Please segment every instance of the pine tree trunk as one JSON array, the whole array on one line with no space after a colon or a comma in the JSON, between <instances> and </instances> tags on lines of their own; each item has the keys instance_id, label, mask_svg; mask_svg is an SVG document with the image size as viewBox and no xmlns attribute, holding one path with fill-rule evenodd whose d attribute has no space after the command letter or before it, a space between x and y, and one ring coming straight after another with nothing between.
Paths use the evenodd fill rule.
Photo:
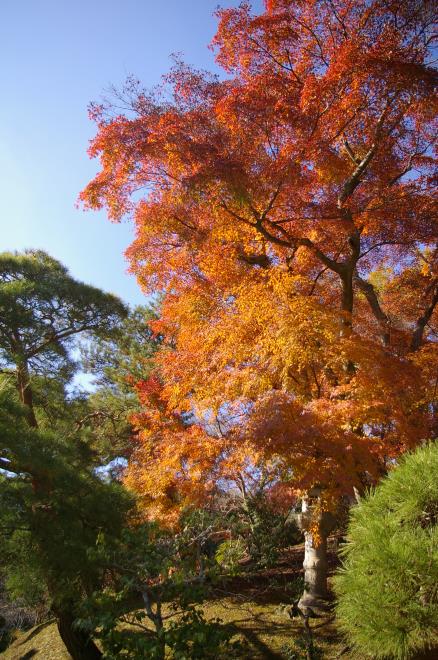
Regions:
<instances>
[{"instance_id":1,"label":"pine tree trunk","mask_svg":"<svg viewBox=\"0 0 438 660\"><path fill-rule=\"evenodd\" d=\"M70 612L61 611L56 613L58 629L60 636L73 660L99 660L103 655L89 635L89 634L74 627L74 619Z\"/></svg>"},{"instance_id":2,"label":"pine tree trunk","mask_svg":"<svg viewBox=\"0 0 438 660\"><path fill-rule=\"evenodd\" d=\"M26 415L29 426L33 428L37 428L38 424L35 416L33 404L33 395L30 381L30 377L27 363L24 359L17 367L17 376L19 396L21 402L26 408Z\"/></svg>"}]
</instances>

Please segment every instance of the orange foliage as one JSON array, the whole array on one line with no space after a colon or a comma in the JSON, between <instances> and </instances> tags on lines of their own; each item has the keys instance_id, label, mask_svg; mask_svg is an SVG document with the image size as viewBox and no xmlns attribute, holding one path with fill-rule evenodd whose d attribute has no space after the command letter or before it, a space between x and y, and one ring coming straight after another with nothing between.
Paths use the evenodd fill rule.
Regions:
<instances>
[{"instance_id":1,"label":"orange foliage","mask_svg":"<svg viewBox=\"0 0 438 660\"><path fill-rule=\"evenodd\" d=\"M315 484L324 485L327 498L374 481L399 453L436 432L436 308L438 289L436 213L433 194L437 97L435 70L429 65L433 4L384 0L269 0L262 15L253 15L249 3L219 11L219 29L212 45L228 77L223 81L178 63L165 80L163 97L146 93L130 81L124 91L127 116L111 115L110 107L92 107L99 128L89 153L101 159L101 171L80 196L87 207L106 208L112 220L131 213L137 236L126 255L144 290L164 293L161 317L156 328L169 342L159 355L160 397L138 418L139 440L127 481L164 512L212 493L215 481L267 466L275 483L305 491ZM200 421L221 411L228 420L225 434L210 433ZM197 424L184 424L184 411L191 411Z\"/></svg>"}]
</instances>

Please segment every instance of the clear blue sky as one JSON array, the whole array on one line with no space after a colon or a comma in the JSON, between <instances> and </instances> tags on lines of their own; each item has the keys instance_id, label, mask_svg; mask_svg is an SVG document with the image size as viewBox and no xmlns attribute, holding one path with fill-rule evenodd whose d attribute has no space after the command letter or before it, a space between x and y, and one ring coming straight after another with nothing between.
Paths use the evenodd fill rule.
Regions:
<instances>
[{"instance_id":1,"label":"clear blue sky","mask_svg":"<svg viewBox=\"0 0 438 660\"><path fill-rule=\"evenodd\" d=\"M77 278L117 294L131 304L142 303L144 298L134 279L127 275L123 253L133 237L130 224L112 225L102 213L85 213L74 208L78 193L96 172L97 164L88 159L86 149L95 129L87 115L88 102L99 99L102 92L112 84L120 85L128 74L134 74L147 86L154 86L170 66L169 54L181 52L186 61L199 67L214 69L214 57L207 47L215 31L216 21L213 16L218 0L47 0L0 0L0 91L2 99L0 109L0 250L21 250L28 247L44 249L63 262ZM223 6L236 6L239 0L222 0ZM262 1L256 0L254 7L260 10Z\"/></svg>"}]
</instances>

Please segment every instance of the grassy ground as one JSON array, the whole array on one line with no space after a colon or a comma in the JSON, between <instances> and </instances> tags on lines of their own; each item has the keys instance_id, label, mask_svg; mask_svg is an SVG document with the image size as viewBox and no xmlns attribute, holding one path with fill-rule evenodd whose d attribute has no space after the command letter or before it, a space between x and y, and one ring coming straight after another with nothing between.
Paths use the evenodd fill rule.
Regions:
<instances>
[{"instance_id":1,"label":"grassy ground","mask_svg":"<svg viewBox=\"0 0 438 660\"><path fill-rule=\"evenodd\" d=\"M204 607L204 611L208 617L219 617L225 622L231 622L236 626L239 636L247 642L249 651L245 654L248 659L277 659L285 660L294 658L293 652L300 652L296 643L302 636L302 628L299 622L292 621L277 613L275 606L261 606L250 601L237 603L231 599L224 599ZM69 656L58 634L55 622L20 635L16 640L1 656L5 660L25 660L32 658L39 660L68 660ZM322 658L332 659L338 658L343 646L330 620L322 620L317 622L312 622L316 641L323 654ZM348 653L341 657L352 658ZM297 658L306 658L300 653Z\"/></svg>"},{"instance_id":2,"label":"grassy ground","mask_svg":"<svg viewBox=\"0 0 438 660\"><path fill-rule=\"evenodd\" d=\"M56 623L52 623L44 624L37 626L29 631L19 634L17 638L7 650L1 654L2 660L27 660L33 658L40 660L69 660L70 656L66 651L65 647L58 633Z\"/></svg>"},{"instance_id":3,"label":"grassy ground","mask_svg":"<svg viewBox=\"0 0 438 660\"><path fill-rule=\"evenodd\" d=\"M291 619L285 610L299 593L302 586L302 573L303 547L297 546L289 551L274 569L259 571L235 577L220 585L216 586L210 599L203 604L202 608L208 619L219 618L225 623L232 623L237 633L248 644L247 659L261 659L298 660L307 656L298 646L304 638L304 629L300 619ZM68 660L68 656L58 634L55 623L47 623L21 634L1 656L5 660L25 660L32 658L39 660ZM323 618L310 620L316 646L321 650L320 658L331 660L339 658L352 660L358 658L345 649L345 642L336 630L333 616L329 615ZM331 554L331 570L335 567L336 559L334 554Z\"/></svg>"}]
</instances>

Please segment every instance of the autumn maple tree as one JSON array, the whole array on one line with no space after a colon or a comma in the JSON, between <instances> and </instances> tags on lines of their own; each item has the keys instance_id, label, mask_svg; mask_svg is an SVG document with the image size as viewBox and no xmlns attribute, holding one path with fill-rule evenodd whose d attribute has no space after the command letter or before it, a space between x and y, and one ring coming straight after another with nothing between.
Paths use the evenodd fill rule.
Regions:
<instances>
[{"instance_id":1,"label":"autumn maple tree","mask_svg":"<svg viewBox=\"0 0 438 660\"><path fill-rule=\"evenodd\" d=\"M186 501L192 484L208 493L219 476L250 475L262 464L272 470L277 492L293 490L304 497L303 525L306 530L306 591L301 605L317 603L325 594L325 540L338 499L359 492L379 478L400 453L436 433L437 360L435 327L438 296L438 258L434 185L437 77L432 58L434 13L432 3L415 0L267 0L264 13L254 16L249 3L218 11L219 24L213 46L225 76L218 78L177 63L164 80L161 92L149 93L130 80L114 106L104 103L90 108L98 129L89 154L101 159L101 170L81 195L86 208L106 208L112 221L131 214L137 237L127 253L131 268L146 292L161 291L164 300L156 329L167 338L158 356L160 392L146 391L147 406L128 480L147 499L168 508ZM196 420L218 414L227 420L225 433L210 434L201 424L184 424L184 413Z\"/></svg>"}]
</instances>

